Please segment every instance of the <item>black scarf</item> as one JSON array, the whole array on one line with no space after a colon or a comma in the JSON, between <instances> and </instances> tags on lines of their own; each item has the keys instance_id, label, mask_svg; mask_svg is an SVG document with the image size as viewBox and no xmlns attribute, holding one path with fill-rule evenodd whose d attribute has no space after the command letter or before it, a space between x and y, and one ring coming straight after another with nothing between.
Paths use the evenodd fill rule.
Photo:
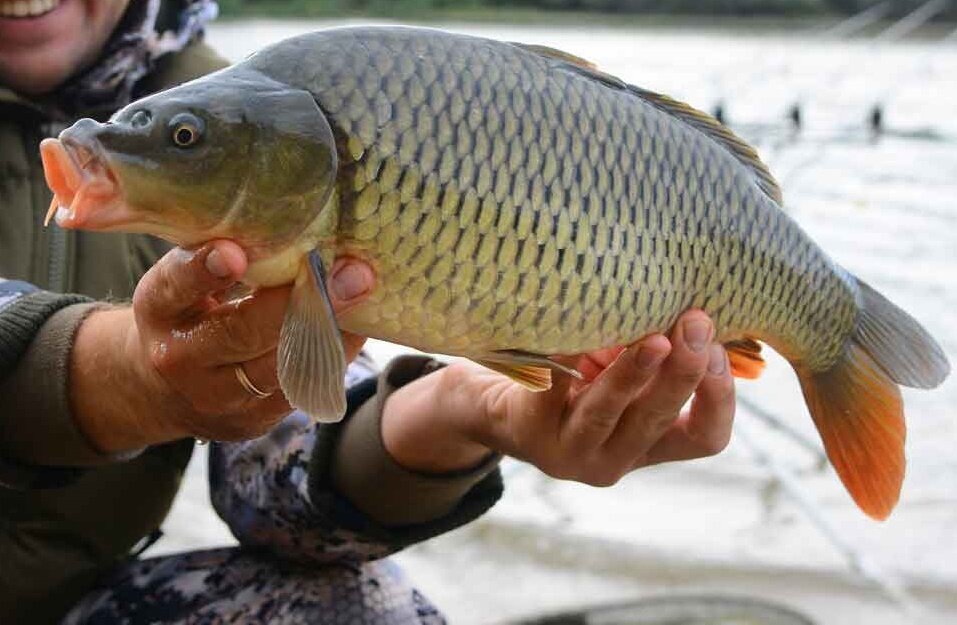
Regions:
<instances>
[{"instance_id":1,"label":"black scarf","mask_svg":"<svg viewBox=\"0 0 957 625\"><path fill-rule=\"evenodd\" d=\"M169 27L158 22L161 10L161 0L131 0L129 7L94 65L66 82L55 94L53 107L65 117L74 117L79 111L98 110L114 110L126 105L133 99L136 84L152 70L157 59L180 50L203 35L205 24L217 16L218 6L214 0L180 0L181 9L171 18Z\"/></svg>"}]
</instances>

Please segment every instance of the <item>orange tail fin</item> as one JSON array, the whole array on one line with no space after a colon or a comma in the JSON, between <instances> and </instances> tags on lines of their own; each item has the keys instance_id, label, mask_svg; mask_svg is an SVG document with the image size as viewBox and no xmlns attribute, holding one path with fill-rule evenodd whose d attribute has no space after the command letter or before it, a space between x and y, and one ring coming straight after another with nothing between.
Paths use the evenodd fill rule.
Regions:
<instances>
[{"instance_id":1,"label":"orange tail fin","mask_svg":"<svg viewBox=\"0 0 957 625\"><path fill-rule=\"evenodd\" d=\"M878 520L886 518L897 504L905 470L904 444L906 434L901 396L897 384L932 389L949 375L950 366L939 345L915 320L864 283L859 280L861 306L857 327L847 343L843 356L825 372L814 372L796 367L811 415L822 437L827 455L853 499L866 514Z\"/></svg>"},{"instance_id":2,"label":"orange tail fin","mask_svg":"<svg viewBox=\"0 0 957 625\"><path fill-rule=\"evenodd\" d=\"M888 516L898 501L905 470L904 446L905 432L902 401L897 385L886 376L863 349L852 343L844 359L826 372L818 374L798 372L805 398L815 424L823 440L828 457L848 491L861 510L873 518L883 520Z\"/></svg>"}]
</instances>

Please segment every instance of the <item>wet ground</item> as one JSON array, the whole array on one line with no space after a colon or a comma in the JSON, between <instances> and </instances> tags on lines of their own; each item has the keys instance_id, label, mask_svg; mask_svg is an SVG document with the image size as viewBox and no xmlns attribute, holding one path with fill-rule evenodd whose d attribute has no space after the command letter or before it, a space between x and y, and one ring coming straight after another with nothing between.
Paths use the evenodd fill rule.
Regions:
<instances>
[{"instance_id":1,"label":"wet ground","mask_svg":"<svg viewBox=\"0 0 957 625\"><path fill-rule=\"evenodd\" d=\"M767 428L746 409L738 417L742 428L727 452L714 459L641 471L609 490L554 482L519 464L509 465L506 499L479 524L403 555L401 559L456 623L486 623L542 611L664 592L723 591L774 598L805 611L822 623L956 622L957 614L957 382L957 375L933 392L904 391L908 417L908 473L900 505L890 521L877 525L857 512L830 471L815 471L813 455ZM605 29L476 27L455 25L451 29L495 38L545 44L588 58L606 71L645 88L665 92L708 111L722 100L729 123L756 145L783 185L787 209L839 262L916 316L941 342L953 363L957 360L957 42L922 39L879 46L865 40L829 43L809 31L751 32L695 28ZM194 463L161 549L174 550L229 540L206 504L201 465ZM816 441L796 380L784 361L773 356L762 380L738 385L740 394ZM280 38L326 25L315 23L236 22L212 27L209 40L233 60ZM840 549L819 530L745 443L743 431L787 473L821 516L834 526ZM885 590L854 573L841 549L862 555ZM918 617L907 616L882 597L908 588ZM887 132L875 140L865 123L874 105L882 103ZM804 130L794 134L785 115L795 102L800 105ZM383 361L400 348L376 343L375 353Z\"/></svg>"}]
</instances>

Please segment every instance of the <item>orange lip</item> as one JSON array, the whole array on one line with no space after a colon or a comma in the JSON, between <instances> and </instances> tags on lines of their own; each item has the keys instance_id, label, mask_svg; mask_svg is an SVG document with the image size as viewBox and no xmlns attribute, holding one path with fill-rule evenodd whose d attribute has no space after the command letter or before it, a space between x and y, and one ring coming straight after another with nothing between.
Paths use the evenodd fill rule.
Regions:
<instances>
[{"instance_id":1,"label":"orange lip","mask_svg":"<svg viewBox=\"0 0 957 625\"><path fill-rule=\"evenodd\" d=\"M54 196L44 222L46 226L52 218L63 228L104 229L110 225L109 208L115 208L119 198L118 186L108 166L96 155L95 151L75 143L66 143L57 139L46 139L41 142L40 149L46 181Z\"/></svg>"}]
</instances>

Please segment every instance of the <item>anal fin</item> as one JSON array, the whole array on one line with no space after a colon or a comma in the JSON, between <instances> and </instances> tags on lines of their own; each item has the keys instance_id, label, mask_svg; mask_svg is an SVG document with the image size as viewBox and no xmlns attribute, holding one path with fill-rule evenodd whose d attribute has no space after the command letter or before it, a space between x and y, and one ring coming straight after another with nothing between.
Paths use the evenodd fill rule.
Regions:
<instances>
[{"instance_id":1,"label":"anal fin","mask_svg":"<svg viewBox=\"0 0 957 625\"><path fill-rule=\"evenodd\" d=\"M744 338L726 342L724 346L728 354L732 375L739 378L748 379L756 379L762 374L766 364L761 355L761 344L750 338Z\"/></svg>"},{"instance_id":2,"label":"anal fin","mask_svg":"<svg viewBox=\"0 0 957 625\"><path fill-rule=\"evenodd\" d=\"M481 359L476 359L476 362L492 370L502 374L532 391L538 392L547 390L551 388L551 369L529 365Z\"/></svg>"},{"instance_id":3,"label":"anal fin","mask_svg":"<svg viewBox=\"0 0 957 625\"><path fill-rule=\"evenodd\" d=\"M520 350L497 350L475 360L480 364L505 375L533 391L541 391L548 390L551 386L551 375L554 370L579 379L584 379L582 373L575 369L554 361L544 355Z\"/></svg>"},{"instance_id":4,"label":"anal fin","mask_svg":"<svg viewBox=\"0 0 957 625\"><path fill-rule=\"evenodd\" d=\"M280 335L278 350L278 376L281 388L292 406L302 410L316 421L327 422L339 421L345 413L345 356L340 333L325 285L323 268L317 252L311 251L304 262L297 276Z\"/></svg>"}]
</instances>

